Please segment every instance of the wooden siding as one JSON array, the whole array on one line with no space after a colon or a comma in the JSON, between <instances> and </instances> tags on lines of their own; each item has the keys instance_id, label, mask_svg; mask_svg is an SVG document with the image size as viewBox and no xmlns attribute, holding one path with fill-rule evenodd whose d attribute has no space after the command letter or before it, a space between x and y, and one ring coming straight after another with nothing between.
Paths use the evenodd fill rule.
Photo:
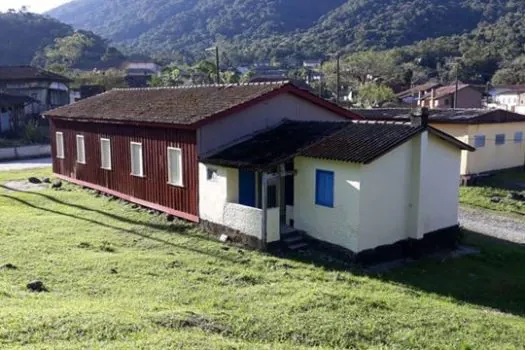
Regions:
<instances>
[{"instance_id":1,"label":"wooden siding","mask_svg":"<svg viewBox=\"0 0 525 350\"><path fill-rule=\"evenodd\" d=\"M162 128L75 122L51 119L50 126L54 173L79 184L98 189L134 202L171 213L180 217L194 221L198 221L198 163L196 149L196 131L170 128ZM183 150L183 187L178 187L168 184L168 170L167 147L177 147ZM130 142L142 142L143 153L144 177L131 176ZM101 137L111 139L111 150L112 170L101 169L101 152L100 141ZM84 135L85 141L86 164L77 164L76 159L76 134ZM64 136L65 159L56 159L56 139L54 134L58 131L63 132Z\"/></svg>"}]
</instances>

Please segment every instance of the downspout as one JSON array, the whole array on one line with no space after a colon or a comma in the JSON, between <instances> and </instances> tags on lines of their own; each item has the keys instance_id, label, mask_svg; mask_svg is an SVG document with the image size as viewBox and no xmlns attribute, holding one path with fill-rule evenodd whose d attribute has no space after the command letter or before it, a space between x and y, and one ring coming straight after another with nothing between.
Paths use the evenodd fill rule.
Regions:
<instances>
[{"instance_id":1,"label":"downspout","mask_svg":"<svg viewBox=\"0 0 525 350\"><path fill-rule=\"evenodd\" d=\"M261 249L266 251L267 247L267 223L268 219L267 215L268 197L267 199L268 180L268 176L267 174L263 172L262 175L262 217L261 238L262 242L261 243Z\"/></svg>"}]
</instances>

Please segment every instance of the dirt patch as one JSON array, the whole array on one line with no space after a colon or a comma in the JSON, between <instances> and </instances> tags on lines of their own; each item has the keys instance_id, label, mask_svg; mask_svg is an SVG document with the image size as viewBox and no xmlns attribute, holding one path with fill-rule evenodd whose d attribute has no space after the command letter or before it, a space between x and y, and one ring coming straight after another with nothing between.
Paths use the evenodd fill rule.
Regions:
<instances>
[{"instance_id":1,"label":"dirt patch","mask_svg":"<svg viewBox=\"0 0 525 350\"><path fill-rule=\"evenodd\" d=\"M36 184L28 182L30 181L23 180L25 181L10 181L2 185L3 188L9 192L24 192L41 191L48 188L48 185L44 183Z\"/></svg>"},{"instance_id":2,"label":"dirt patch","mask_svg":"<svg viewBox=\"0 0 525 350\"><path fill-rule=\"evenodd\" d=\"M172 329L195 328L201 329L207 332L226 335L231 333L229 328L205 316L190 312L182 314L175 313L173 314L168 313L159 315L152 320L155 324L164 328Z\"/></svg>"}]
</instances>

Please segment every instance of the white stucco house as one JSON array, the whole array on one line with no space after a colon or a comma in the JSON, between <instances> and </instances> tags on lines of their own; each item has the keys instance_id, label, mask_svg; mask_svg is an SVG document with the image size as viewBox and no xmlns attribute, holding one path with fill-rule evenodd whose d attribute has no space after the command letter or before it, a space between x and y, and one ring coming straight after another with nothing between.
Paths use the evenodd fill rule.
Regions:
<instances>
[{"instance_id":1,"label":"white stucco house","mask_svg":"<svg viewBox=\"0 0 525 350\"><path fill-rule=\"evenodd\" d=\"M315 240L357 255L371 255L388 246L397 248L405 242L422 242L441 239L440 234L445 231L458 229L459 170L462 150L475 150L451 136L429 126L427 116L408 123L358 121L346 122L302 122L286 121L278 126L203 159L200 165L200 219L242 232L267 244L284 241L300 247L304 244L294 233L300 232Z\"/></svg>"}]
</instances>

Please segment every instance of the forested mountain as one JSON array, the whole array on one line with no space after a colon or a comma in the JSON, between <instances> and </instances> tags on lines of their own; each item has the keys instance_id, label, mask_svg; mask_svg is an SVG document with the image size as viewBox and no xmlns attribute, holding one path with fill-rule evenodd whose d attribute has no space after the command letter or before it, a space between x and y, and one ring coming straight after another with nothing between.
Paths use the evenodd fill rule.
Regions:
<instances>
[{"instance_id":1,"label":"forested mountain","mask_svg":"<svg viewBox=\"0 0 525 350\"><path fill-rule=\"evenodd\" d=\"M41 66L61 66L65 68L93 69L95 67L107 67L119 64L125 57L117 50L109 46L107 41L92 32L81 30L76 31L70 26L52 18L23 11L0 13L0 65L22 65L33 64Z\"/></svg>"},{"instance_id":2,"label":"forested mountain","mask_svg":"<svg viewBox=\"0 0 525 350\"><path fill-rule=\"evenodd\" d=\"M525 5L524 1L506 0L282 0L83 0L76 0L53 10L48 14L75 27L94 31L98 34L119 43L126 43L145 50L164 50L189 51L206 47L219 40L241 43L245 54L263 58L284 56L291 53L303 56L313 56L335 50L354 51L371 48L384 49L406 45L430 38L469 33L483 25L496 23L505 15L523 12Z\"/></svg>"},{"instance_id":3,"label":"forested mountain","mask_svg":"<svg viewBox=\"0 0 525 350\"><path fill-rule=\"evenodd\" d=\"M223 64L230 65L272 59L284 64L297 62L305 58L327 57L331 52L350 53L371 49L387 51L380 54L395 57L394 62L410 67L417 60L417 67L407 68L402 74L438 75L447 79L457 68L462 79L485 82L494 76L497 82L525 82L525 76L518 74L525 65L525 1L518 0L256 0L75 0L48 13L75 27L94 31L133 51L140 51L161 57L160 52L172 59L191 62L204 57L204 49L218 42L223 52Z\"/></svg>"},{"instance_id":4,"label":"forested mountain","mask_svg":"<svg viewBox=\"0 0 525 350\"><path fill-rule=\"evenodd\" d=\"M231 39L235 38L254 39L265 38L274 34L289 33L299 30L306 30L316 23L321 17L345 2L344 0L175 0L77 0L50 11L49 15L76 27L95 31L98 34L119 43L130 44L145 51L174 50L183 51L202 50L215 42L219 38Z\"/></svg>"}]
</instances>

